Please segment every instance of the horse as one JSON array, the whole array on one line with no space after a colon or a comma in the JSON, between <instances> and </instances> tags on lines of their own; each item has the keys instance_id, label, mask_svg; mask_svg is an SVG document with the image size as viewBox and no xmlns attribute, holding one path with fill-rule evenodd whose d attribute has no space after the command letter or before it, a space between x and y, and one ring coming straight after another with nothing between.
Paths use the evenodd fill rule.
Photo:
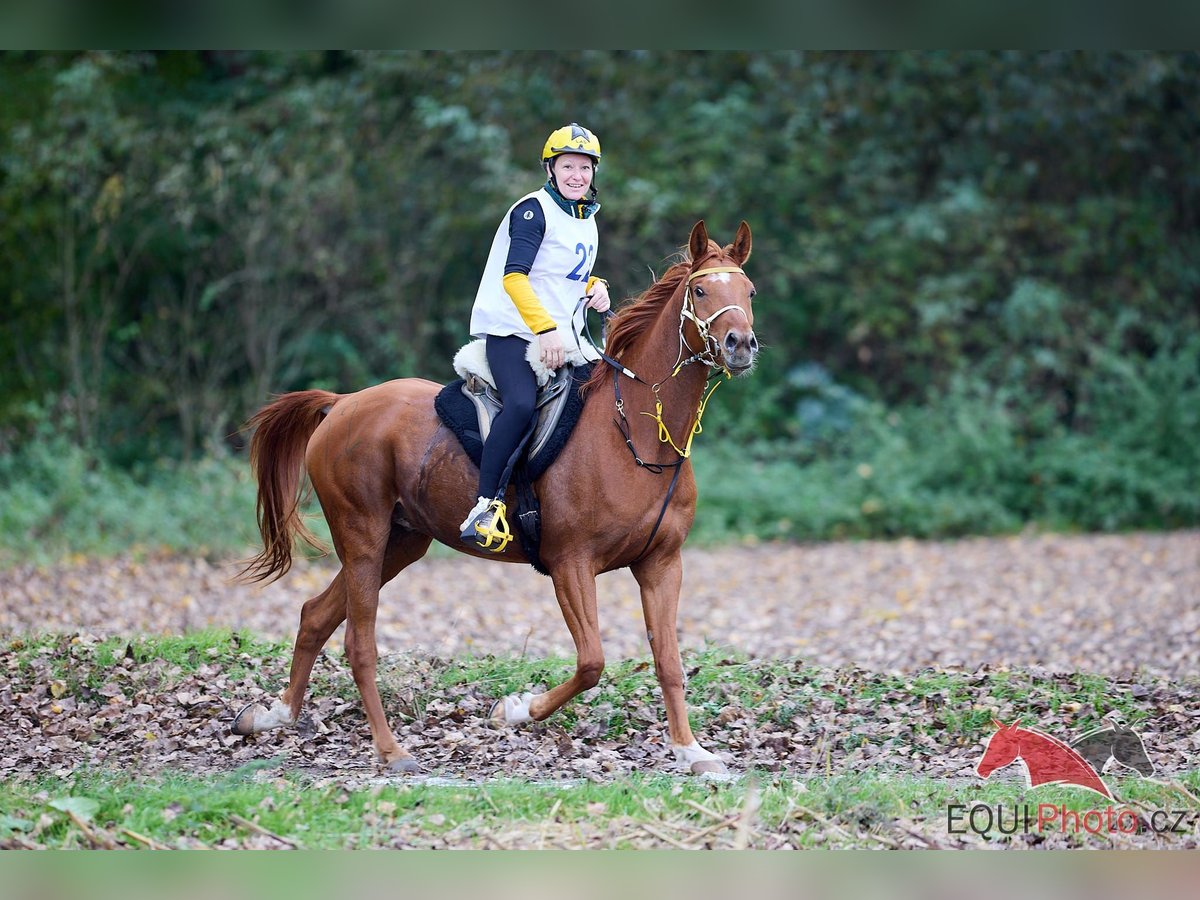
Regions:
<instances>
[{"instance_id":1,"label":"horse","mask_svg":"<svg viewBox=\"0 0 1200 900\"><path fill-rule=\"evenodd\" d=\"M661 687L675 762L693 774L726 773L724 761L700 745L689 726L676 624L682 579L681 549L694 520L697 492L689 456L712 375L744 376L753 370L759 347L753 328L753 283L741 268L751 254L751 228L742 220L732 243L723 247L710 240L703 219L692 228L682 259L610 320L605 357L581 388L585 397L579 420L558 459L534 485L544 522L540 554L576 649L575 671L567 680L540 694L525 693L501 698L491 707L490 718L501 727L542 720L600 680L605 664L598 623L596 575L628 566L637 580L656 678ZM258 481L257 510L263 548L240 573L246 581L274 581L289 570L297 537L319 546L299 513L305 473L319 500L341 568L326 589L302 605L287 685L269 707L250 702L233 717L232 733L243 736L297 723L315 659L334 630L346 620L345 650L368 722L377 759L385 772L418 773L421 765L399 744L390 728L378 693L375 628L380 588L425 554L433 540L473 556L516 563L528 561L516 543L499 555L460 542L459 519L473 505L479 472L435 413L434 398L442 386L426 379L398 379L344 395L315 389L282 394L251 417L250 462Z\"/></svg>"},{"instance_id":2,"label":"horse","mask_svg":"<svg viewBox=\"0 0 1200 900\"><path fill-rule=\"evenodd\" d=\"M1147 753L1141 736L1116 715L1106 717L1112 723L1108 726L1086 733L1072 743L1071 747L1088 761L1097 773L1102 773L1110 760L1114 759L1120 764L1135 770L1145 778L1154 774L1155 768Z\"/></svg>"},{"instance_id":3,"label":"horse","mask_svg":"<svg viewBox=\"0 0 1200 900\"><path fill-rule=\"evenodd\" d=\"M1110 799L1115 799L1095 769L1077 752L1060 740L1032 729L1020 728L1018 719L1009 726L993 718L997 731L989 738L984 754L976 768L978 774L985 780L995 771L1021 759L1025 762L1030 787L1046 784L1072 784L1094 791Z\"/></svg>"}]
</instances>

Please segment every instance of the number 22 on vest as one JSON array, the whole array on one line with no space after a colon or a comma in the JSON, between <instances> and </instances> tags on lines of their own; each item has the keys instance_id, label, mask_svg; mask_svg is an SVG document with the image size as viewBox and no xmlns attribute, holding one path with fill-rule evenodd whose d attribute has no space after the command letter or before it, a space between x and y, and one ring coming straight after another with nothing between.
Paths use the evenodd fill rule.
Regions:
<instances>
[{"instance_id":1,"label":"number 22 on vest","mask_svg":"<svg viewBox=\"0 0 1200 900\"><path fill-rule=\"evenodd\" d=\"M577 243L575 251L580 257L579 261L573 269L566 276L566 278L573 280L586 282L590 275L590 262L594 255L594 246L589 245L585 248L584 243Z\"/></svg>"}]
</instances>

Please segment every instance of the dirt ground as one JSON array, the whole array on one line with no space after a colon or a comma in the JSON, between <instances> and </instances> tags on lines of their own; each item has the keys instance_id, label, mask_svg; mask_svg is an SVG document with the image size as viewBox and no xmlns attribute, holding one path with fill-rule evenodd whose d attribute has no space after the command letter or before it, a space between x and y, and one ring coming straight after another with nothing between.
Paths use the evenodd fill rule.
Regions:
<instances>
[{"instance_id":1,"label":"dirt ground","mask_svg":"<svg viewBox=\"0 0 1200 900\"><path fill-rule=\"evenodd\" d=\"M1178 678L1200 674L1200 531L1112 536L1031 536L939 542L910 541L746 546L687 550L678 628L684 649L716 644L759 656L800 656L807 664L902 672L925 667L1029 666L1117 675L1137 671ZM98 636L175 633L209 627L243 628L276 639L293 637L301 603L325 587L337 569L328 561L300 562L285 578L264 588L232 584L235 565L180 558L128 560L80 560L51 568L24 566L0 572L0 634L36 631L86 631ZM526 566L501 565L456 555L424 559L406 570L382 592L377 632L382 653L417 650L442 658L471 654L569 655L574 651L549 581ZM636 582L626 570L597 580L603 644L609 661L647 654Z\"/></svg>"}]
</instances>

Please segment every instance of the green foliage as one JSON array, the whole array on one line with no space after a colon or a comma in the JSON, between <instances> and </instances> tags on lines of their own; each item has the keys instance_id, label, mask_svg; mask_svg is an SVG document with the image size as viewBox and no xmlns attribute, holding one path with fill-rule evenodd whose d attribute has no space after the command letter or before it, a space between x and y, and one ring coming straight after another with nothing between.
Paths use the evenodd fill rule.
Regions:
<instances>
[{"instance_id":1,"label":"green foliage","mask_svg":"<svg viewBox=\"0 0 1200 900\"><path fill-rule=\"evenodd\" d=\"M227 457L212 457L187 465L162 461L130 471L96 459L50 423L41 412L27 413L40 422L35 438L14 452L0 455L0 564L53 561L73 553L111 555L126 552L149 554L167 550L217 558L241 553L258 539L254 519L255 487L244 461Z\"/></svg>"},{"instance_id":2,"label":"green foliage","mask_svg":"<svg viewBox=\"0 0 1200 900\"><path fill-rule=\"evenodd\" d=\"M290 643L266 641L246 632L232 632L227 629L190 631L184 635L149 635L133 638L109 638L96 642L93 638L56 634L26 636L13 643L19 670L25 674L32 668L49 660L49 671L62 681L66 694L97 690L110 678L112 666L126 664L132 668L136 682L152 681L155 689L168 689L194 673L202 665L220 665L232 678L241 679L248 675L257 676L264 657L277 657L290 652ZM149 663L162 664L149 674L139 668Z\"/></svg>"},{"instance_id":3,"label":"green foliage","mask_svg":"<svg viewBox=\"0 0 1200 900\"><path fill-rule=\"evenodd\" d=\"M1200 53L705 53L681 51L301 53L164 51L0 55L0 271L0 456L9 475L3 534L27 533L26 550L65 527L80 528L88 545L116 545L141 533L101 509L131 502L125 487L220 481L240 424L274 392L316 386L345 392L398 375L448 379L496 221L508 203L541 181L534 157L550 127L579 119L604 140L600 269L621 296L639 292L702 217L723 238L745 217L753 226L757 329L765 350L756 376L721 395L769 486L743 511L708 477L704 488L724 511L708 534L780 536L951 534L1015 529L1030 521L1071 528L1195 525L1194 352L1179 336L1200 333L1200 195L1191 100L1200 90ZM51 410L66 441L43 451L66 462L76 485L48 485L31 443L41 439L38 410ZM163 528L171 545L206 540L198 527ZM184 521L201 521L220 501L187 512Z\"/></svg>"},{"instance_id":4,"label":"green foliage","mask_svg":"<svg viewBox=\"0 0 1200 900\"><path fill-rule=\"evenodd\" d=\"M1096 351L1077 406L1075 429L1066 428L1041 404L1022 394L990 388L979 379L956 378L944 395L892 411L833 384L822 370L795 372L788 382L798 390L789 425L797 437L739 446L735 428L712 429L693 457L701 493L694 535L701 540L722 540L744 536L809 540L852 537L945 537L1014 531L1031 522L1049 528L1095 530L1184 527L1200 521L1200 446L1194 438L1200 425L1200 339L1191 336L1143 361L1132 361L1108 351Z\"/></svg>"}]
</instances>

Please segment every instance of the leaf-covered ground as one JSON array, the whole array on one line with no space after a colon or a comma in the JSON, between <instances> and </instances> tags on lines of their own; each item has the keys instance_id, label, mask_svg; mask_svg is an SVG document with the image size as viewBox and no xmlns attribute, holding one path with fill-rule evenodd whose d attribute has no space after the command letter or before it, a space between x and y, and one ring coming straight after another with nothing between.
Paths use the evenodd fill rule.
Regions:
<instances>
[{"instance_id":1,"label":"leaf-covered ground","mask_svg":"<svg viewBox=\"0 0 1200 900\"><path fill-rule=\"evenodd\" d=\"M1042 666L1050 670L1118 674L1141 671L1173 677L1200 673L1200 531L1112 536L1031 536L939 542L912 541L752 546L686 550L679 627L682 647L727 646L754 656L797 656L814 665L900 672L927 667ZM20 567L0 571L0 633L83 631L98 635L175 634L211 627L242 629L271 638L291 639L302 602L325 587L336 570L330 562L300 563L285 578L265 588L229 584L238 567L193 559L82 560L50 568ZM455 554L418 561L382 591L378 631L381 653L418 649L445 659L470 654L570 655L574 650L548 580L525 566L499 565ZM598 578L601 633L609 660L643 656L647 652L636 582L626 570Z\"/></svg>"},{"instance_id":2,"label":"leaf-covered ground","mask_svg":"<svg viewBox=\"0 0 1200 900\"><path fill-rule=\"evenodd\" d=\"M1111 537L1038 537L923 544L911 542L690 550L681 620L693 723L702 742L725 758L733 771L786 782L868 776L956 785L968 803L980 784L973 772L996 714L1072 740L1115 710L1141 733L1160 782L1187 809L1193 804L1200 725L1196 598L1200 597L1200 533ZM317 661L308 709L298 728L241 739L227 732L234 709L277 690L287 680L288 646L299 604L329 579L328 565L306 564L266 590L228 586L221 567L194 560L125 560L0 572L0 778L16 784L109 771L217 776L271 759L271 768L354 790L376 779L369 736L350 674L336 642ZM561 680L570 671L569 644L547 580L525 569L437 557L413 567L387 591L381 609L383 700L398 736L434 780L527 779L531 782L618 784L646 773L671 771L661 700L641 632L635 584L623 573L601 577L600 590L608 666L602 684L547 722L509 731L487 724L487 711L496 696ZM828 808L806 824L839 845L962 846L968 839L945 840L944 825L915 818L857 841L837 837L858 832ZM1152 845L1195 846L1191 835L1147 839ZM750 846L793 846L787 829ZM1016 765L992 777L1021 786ZM606 846L606 825L585 845Z\"/></svg>"},{"instance_id":3,"label":"leaf-covered ground","mask_svg":"<svg viewBox=\"0 0 1200 900\"><path fill-rule=\"evenodd\" d=\"M1119 678L1033 669L964 671L920 670L902 675L808 666L798 659L755 660L711 650L686 654L693 726L736 769L827 776L866 769L939 778L970 778L994 716L1023 720L1070 739L1097 725L1102 715L1115 711L1137 728L1160 775L1188 772L1200 746L1200 682L1142 675ZM0 765L0 777L43 772L65 775L79 767L132 766L142 773L177 767L193 772L225 771L256 760L280 756L292 767L322 773L350 772L373 775L370 736L344 655L322 654L314 670L311 701L298 727L242 738L228 734L231 715L244 702L263 699L287 678L287 648L228 634L208 633L193 642L98 642L90 636L64 636L31 644L13 639L0 653L0 668L7 676L0 690L0 731L13 740ZM455 663L420 654L395 654L381 662L381 693L398 737L432 775L447 777L517 777L548 781L577 778L609 778L671 767L660 693L647 660L611 666L602 684L548 721L514 729L495 728L486 721L491 702L507 693L551 684L569 675L570 661L481 658Z\"/></svg>"},{"instance_id":4,"label":"leaf-covered ground","mask_svg":"<svg viewBox=\"0 0 1200 900\"><path fill-rule=\"evenodd\" d=\"M392 655L381 668L382 695L398 736L426 768L422 777L381 776L373 765L369 735L343 656L323 654L314 673L315 698L298 727L242 739L229 735L228 722L239 701L259 697L287 676L285 647L223 632L182 639L102 642L86 635L10 641L0 654L0 731L10 749L0 767L0 840L10 846L106 846L128 828L146 838L144 821L158 826L156 842L172 846L334 845L338 837L310 824L330 811L297 807L297 794L413 811L392 822L375 816L362 826L334 811L352 846L560 846L758 846L972 846L983 838L946 830L947 804L1050 802L1044 788L1027 793L1016 765L982 783L974 774L993 714L1037 725L1068 740L1096 726L1103 714L1117 711L1140 732L1157 771L1148 780L1110 762L1110 781L1144 826L1156 808L1183 810L1192 816L1183 832L1100 837L1100 845L1193 847L1200 813L1196 723L1200 685L1147 675L1119 678L1031 670L919 671L903 675L809 666L796 659L749 659L715 650L687 654L693 721L700 738L748 780L681 795L707 804L708 812L672 802L694 778L658 785L652 779L672 772L658 690L646 660L615 664L603 683L550 721L513 729L495 728L486 719L493 697L565 676L570 661L479 658L452 663L420 654ZM1029 846L1076 846L1092 838L1054 833L990 837ZM63 822L76 803L110 806L108 828ZM267 786L238 803L237 785L247 771ZM570 801L565 811L519 791L519 783ZM621 812L630 792L646 802L645 814ZM760 787L770 811L746 813ZM598 790L582 808L577 786L594 784ZM569 836L555 825L577 807ZM145 809L138 797L161 797Z\"/></svg>"}]
</instances>

